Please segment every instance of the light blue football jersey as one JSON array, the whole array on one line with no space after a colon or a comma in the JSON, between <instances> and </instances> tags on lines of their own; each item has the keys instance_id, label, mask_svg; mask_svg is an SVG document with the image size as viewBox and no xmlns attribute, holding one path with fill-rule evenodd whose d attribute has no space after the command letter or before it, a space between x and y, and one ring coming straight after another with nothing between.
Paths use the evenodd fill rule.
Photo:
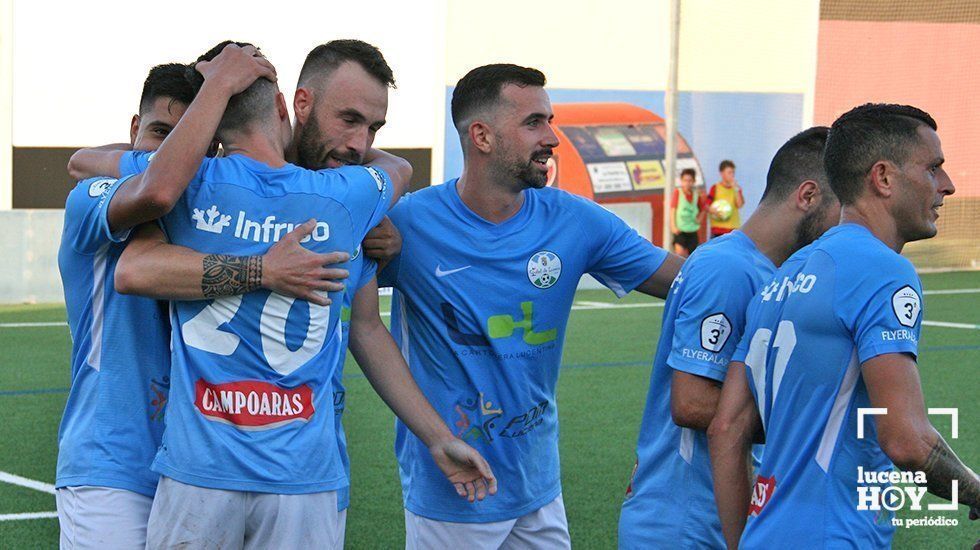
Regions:
<instances>
[{"instance_id":1,"label":"light blue football jersey","mask_svg":"<svg viewBox=\"0 0 980 550\"><path fill-rule=\"evenodd\" d=\"M126 179L92 178L81 182L71 191L66 202L64 229L58 257L72 339L71 386L58 437L57 487L85 485L119 488L153 497L159 476L149 468L163 434L164 411L169 389L169 327L165 305L152 299L118 294L114 288L114 272L129 232L111 234L107 217L110 200Z\"/></svg>"},{"instance_id":2,"label":"light blue football jersey","mask_svg":"<svg viewBox=\"0 0 980 550\"><path fill-rule=\"evenodd\" d=\"M651 375L650 387L638 438L636 467L622 507L619 526L619 546L624 549L669 548L725 548L714 497L707 439L704 432L678 426L672 420L670 402L673 370L677 370L722 382L745 325L745 313L751 298L777 268L743 232L737 230L698 247L686 262L673 284L666 300L661 333Z\"/></svg>"},{"instance_id":3,"label":"light blue football jersey","mask_svg":"<svg viewBox=\"0 0 980 550\"><path fill-rule=\"evenodd\" d=\"M210 300L174 302L171 308L173 352L168 427L153 466L155 471L182 482L203 487L288 494L309 493L340 489L348 483L339 451L334 412L333 373L344 352L340 319L343 300L341 292L331 293L332 306L320 306L260 290L244 295ZM317 226L303 244L317 252L348 251L352 256L367 232L383 218L390 200L388 178L381 170L357 166L313 172L289 164L276 169L239 154L225 158L205 159L180 201L160 222L171 242L205 253L260 255L295 226L315 217ZM138 163L148 161L146 156L132 155Z\"/></svg>"},{"instance_id":4,"label":"light blue football jersey","mask_svg":"<svg viewBox=\"0 0 980 550\"><path fill-rule=\"evenodd\" d=\"M341 317L343 354L341 354L333 376L333 385L335 421L340 456L346 475L350 480L350 463L345 434L342 423L342 418L346 405L346 391L343 381L344 365L348 350L351 311L353 300L356 293L376 276L377 268L376 261L363 257L363 251L358 246L348 268L349 275L343 297L343 303ZM349 507L350 499L350 486L338 490L338 510L344 510Z\"/></svg>"},{"instance_id":5,"label":"light blue football jersey","mask_svg":"<svg viewBox=\"0 0 980 550\"><path fill-rule=\"evenodd\" d=\"M566 326L579 278L588 272L622 297L651 276L667 256L608 211L590 201L553 188L525 191L521 210L499 225L487 221L470 210L458 196L456 179L403 197L389 215L403 236L403 252L386 267L380 281L394 286L392 332L423 392L454 433L475 447L488 461L498 479L500 492L481 502L469 503L459 497L435 464L424 444L398 422L396 428L396 447L406 508L416 514L441 521L464 522L492 522L521 517L554 500L561 491L558 446L558 421L555 393Z\"/></svg>"},{"instance_id":6,"label":"light blue football jersey","mask_svg":"<svg viewBox=\"0 0 980 550\"><path fill-rule=\"evenodd\" d=\"M889 511L858 510L858 470L891 472L893 465L878 445L873 416L863 418L864 438L858 439L858 409L872 406L861 373L861 364L882 354L901 353L916 355L923 313L920 281L911 263L888 247L863 226L846 224L830 229L823 237L791 257L751 303L746 331L734 359L746 362L748 379L766 432L766 448L753 492L750 514L741 542L741 548L775 548L805 545L824 548L889 548L894 529Z\"/></svg>"}]
</instances>

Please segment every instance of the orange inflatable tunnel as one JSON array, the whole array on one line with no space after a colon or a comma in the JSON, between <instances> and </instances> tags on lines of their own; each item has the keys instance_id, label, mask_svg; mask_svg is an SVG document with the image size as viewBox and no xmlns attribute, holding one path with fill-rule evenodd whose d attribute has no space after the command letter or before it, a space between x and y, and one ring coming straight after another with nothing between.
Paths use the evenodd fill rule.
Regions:
<instances>
[{"instance_id":1,"label":"orange inflatable tunnel","mask_svg":"<svg viewBox=\"0 0 980 550\"><path fill-rule=\"evenodd\" d=\"M665 124L663 118L650 111L628 103L568 103L553 105L555 116L553 124L560 138L560 144L555 151L554 162L548 184L593 200L601 204L644 202L651 204L653 215L650 221L654 243L662 247L662 225L663 197L666 181L664 161L665 155ZM703 179L700 167L685 139L679 135L677 169L693 168L697 171L696 184L703 189Z\"/></svg>"}]
</instances>

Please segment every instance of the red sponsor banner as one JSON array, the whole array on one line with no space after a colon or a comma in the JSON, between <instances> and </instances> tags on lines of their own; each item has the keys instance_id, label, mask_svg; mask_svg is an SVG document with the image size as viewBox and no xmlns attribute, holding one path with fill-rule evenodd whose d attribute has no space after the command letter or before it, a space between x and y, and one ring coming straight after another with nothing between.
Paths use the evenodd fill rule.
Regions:
<instances>
[{"instance_id":1,"label":"red sponsor banner","mask_svg":"<svg viewBox=\"0 0 980 550\"><path fill-rule=\"evenodd\" d=\"M230 424L244 430L260 430L273 428L295 421L307 422L315 412L312 401L312 390L307 384L294 389L284 389L270 383L259 381L240 381L216 384L200 379L195 383L195 406L207 419Z\"/></svg>"},{"instance_id":2,"label":"red sponsor banner","mask_svg":"<svg viewBox=\"0 0 980 550\"><path fill-rule=\"evenodd\" d=\"M776 485L776 481L774 477L765 478L758 476L752 491L751 500L749 511L749 516L758 516L761 511L771 498L774 492Z\"/></svg>"}]
</instances>

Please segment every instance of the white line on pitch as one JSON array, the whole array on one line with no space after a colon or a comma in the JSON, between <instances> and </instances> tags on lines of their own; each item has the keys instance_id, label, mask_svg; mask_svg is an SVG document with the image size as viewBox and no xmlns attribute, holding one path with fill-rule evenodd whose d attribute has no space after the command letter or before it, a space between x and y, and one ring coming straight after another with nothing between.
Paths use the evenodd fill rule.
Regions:
<instances>
[{"instance_id":1,"label":"white line on pitch","mask_svg":"<svg viewBox=\"0 0 980 550\"><path fill-rule=\"evenodd\" d=\"M963 323L942 322L936 321L932 321L925 320L921 323L927 326L931 326L947 328L952 328L969 329L980 330L980 325Z\"/></svg>"},{"instance_id":2,"label":"white line on pitch","mask_svg":"<svg viewBox=\"0 0 980 550\"><path fill-rule=\"evenodd\" d=\"M588 301L577 301L571 310L620 309L659 307L663 307L664 303L619 304L615 303ZM48 327L62 327L67 326L67 322L15 322L11 323L0 323L0 328L25 328ZM980 288L970 288L968 289L926 290L924 295L944 295L973 294L980 293ZM977 329L977 325L951 323L927 322L923 322L928 325L952 328L958 328ZM382 317L389 317L391 312L381 312Z\"/></svg>"},{"instance_id":3,"label":"white line on pitch","mask_svg":"<svg viewBox=\"0 0 980 550\"><path fill-rule=\"evenodd\" d=\"M0 482L4 482L15 485L51 494L55 494L55 489L54 485L49 484L15 475L7 472L0 471Z\"/></svg>"},{"instance_id":4,"label":"white line on pitch","mask_svg":"<svg viewBox=\"0 0 980 550\"><path fill-rule=\"evenodd\" d=\"M573 305L572 310L587 310L610 309L621 309L644 308L660 308L664 307L664 302L650 303L639 303L625 304L613 303L591 302L576 302L576 305Z\"/></svg>"},{"instance_id":5,"label":"white line on pitch","mask_svg":"<svg viewBox=\"0 0 980 550\"><path fill-rule=\"evenodd\" d=\"M67 326L67 322L62 321L60 322L24 322L4 323L0 323L0 328L21 328L44 327L60 327Z\"/></svg>"},{"instance_id":6,"label":"white line on pitch","mask_svg":"<svg viewBox=\"0 0 980 550\"><path fill-rule=\"evenodd\" d=\"M0 514L0 522L5 521L14 521L38 519L58 518L57 512L36 512L34 513Z\"/></svg>"}]
</instances>

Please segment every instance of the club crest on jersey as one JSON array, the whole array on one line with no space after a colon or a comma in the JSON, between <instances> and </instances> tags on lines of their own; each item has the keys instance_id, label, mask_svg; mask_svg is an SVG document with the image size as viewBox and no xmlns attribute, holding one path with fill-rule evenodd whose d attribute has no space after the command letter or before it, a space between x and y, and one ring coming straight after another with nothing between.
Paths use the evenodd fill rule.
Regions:
<instances>
[{"instance_id":1,"label":"club crest on jersey","mask_svg":"<svg viewBox=\"0 0 980 550\"><path fill-rule=\"evenodd\" d=\"M708 351L717 353L722 350L732 332L732 326L730 322L723 313L715 313L704 318L701 323L701 329L700 333L701 343L701 347Z\"/></svg>"},{"instance_id":2,"label":"club crest on jersey","mask_svg":"<svg viewBox=\"0 0 980 550\"><path fill-rule=\"evenodd\" d=\"M375 181L377 186L378 192L383 191L385 185L384 182L384 178L380 172L374 167L368 166L366 168Z\"/></svg>"},{"instance_id":3,"label":"club crest on jersey","mask_svg":"<svg viewBox=\"0 0 980 550\"><path fill-rule=\"evenodd\" d=\"M530 281L535 287L542 289L547 289L554 285L560 277L562 266L561 261L557 254L549 251L538 251L529 258L527 265L527 274Z\"/></svg>"},{"instance_id":4,"label":"club crest on jersey","mask_svg":"<svg viewBox=\"0 0 980 550\"><path fill-rule=\"evenodd\" d=\"M897 319L901 325L911 328L915 325L921 311L921 301L917 292L910 286L906 285L894 293L892 297L892 307Z\"/></svg>"},{"instance_id":5,"label":"club crest on jersey","mask_svg":"<svg viewBox=\"0 0 980 550\"><path fill-rule=\"evenodd\" d=\"M270 383L261 381L240 381L217 384L210 383L202 379L198 379L195 385L195 408L209 420L232 425L241 430L250 431L271 429L293 422L308 422L314 413L312 389L306 384L293 389L285 389Z\"/></svg>"},{"instance_id":6,"label":"club crest on jersey","mask_svg":"<svg viewBox=\"0 0 980 550\"><path fill-rule=\"evenodd\" d=\"M111 188L111 187L117 180L113 178L101 178L94 181L90 184L88 192L90 196L94 198L102 195Z\"/></svg>"}]
</instances>

